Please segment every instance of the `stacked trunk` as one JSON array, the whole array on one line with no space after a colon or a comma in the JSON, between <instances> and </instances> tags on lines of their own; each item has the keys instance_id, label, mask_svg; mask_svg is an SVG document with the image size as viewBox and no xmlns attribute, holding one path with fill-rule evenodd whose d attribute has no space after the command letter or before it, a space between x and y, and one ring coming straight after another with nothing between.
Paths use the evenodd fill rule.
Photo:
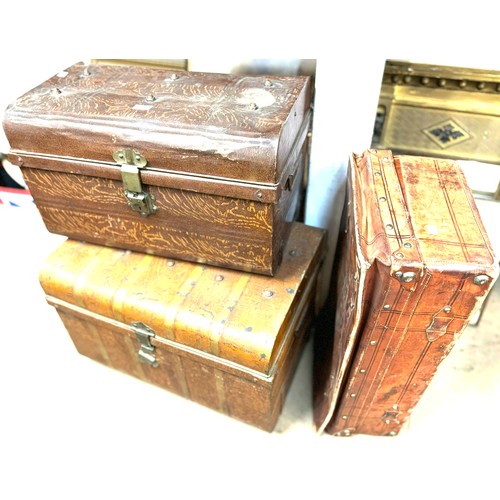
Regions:
<instances>
[{"instance_id":1,"label":"stacked trunk","mask_svg":"<svg viewBox=\"0 0 500 500\"><path fill-rule=\"evenodd\" d=\"M324 231L299 223L308 160L311 88L309 78L220 75L136 67L76 64L19 98L7 111L3 126L11 144L10 160L20 166L48 230L69 237L46 261L39 277L49 303L56 308L79 353L268 431L274 428L315 312L316 283L324 249Z\"/></svg>"}]
</instances>

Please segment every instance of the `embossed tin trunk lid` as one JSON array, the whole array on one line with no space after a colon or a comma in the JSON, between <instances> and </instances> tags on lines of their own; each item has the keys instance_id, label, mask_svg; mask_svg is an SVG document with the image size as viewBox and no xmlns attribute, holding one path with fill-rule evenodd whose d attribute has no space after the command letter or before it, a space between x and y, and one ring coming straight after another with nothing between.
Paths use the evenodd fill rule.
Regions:
<instances>
[{"instance_id":1,"label":"embossed tin trunk lid","mask_svg":"<svg viewBox=\"0 0 500 500\"><path fill-rule=\"evenodd\" d=\"M284 77L242 76L146 68L95 64L88 66L78 63L57 74L18 99L5 111L4 128L12 150L12 161L16 163L16 156L31 155L57 157L76 162L84 160L114 165L113 153L122 148L133 148L146 158L149 168L216 178L273 185L279 184L300 131L309 119L311 85L309 77Z\"/></svg>"}]
</instances>

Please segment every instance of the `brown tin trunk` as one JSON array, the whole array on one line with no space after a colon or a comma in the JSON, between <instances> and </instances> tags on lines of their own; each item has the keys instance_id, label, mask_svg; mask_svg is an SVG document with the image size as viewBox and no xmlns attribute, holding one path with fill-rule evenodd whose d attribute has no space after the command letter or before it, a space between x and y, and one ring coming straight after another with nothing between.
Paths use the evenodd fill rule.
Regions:
<instances>
[{"instance_id":1,"label":"brown tin trunk","mask_svg":"<svg viewBox=\"0 0 500 500\"><path fill-rule=\"evenodd\" d=\"M21 167L27 183L49 231L83 241L270 275L277 270L292 221L297 217L302 201L303 181L308 162L308 134L311 120L310 103L311 96L310 79L306 77L275 77L222 75L150 68L97 65L86 66L79 63L56 75L20 98L7 109L3 125L11 146L10 160Z\"/></svg>"},{"instance_id":2,"label":"brown tin trunk","mask_svg":"<svg viewBox=\"0 0 500 500\"><path fill-rule=\"evenodd\" d=\"M274 278L247 273L67 240L46 261L39 277L49 303L56 308L78 351L88 357L270 432L274 428L311 322L315 314L316 283L324 250L324 231L294 222L281 266Z\"/></svg>"}]
</instances>

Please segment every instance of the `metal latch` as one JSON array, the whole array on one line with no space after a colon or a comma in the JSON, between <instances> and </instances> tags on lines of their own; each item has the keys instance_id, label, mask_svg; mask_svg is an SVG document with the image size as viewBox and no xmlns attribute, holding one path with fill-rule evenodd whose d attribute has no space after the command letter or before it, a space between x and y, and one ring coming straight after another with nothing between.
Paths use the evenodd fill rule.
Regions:
<instances>
[{"instance_id":1,"label":"metal latch","mask_svg":"<svg viewBox=\"0 0 500 500\"><path fill-rule=\"evenodd\" d=\"M132 329L135 334L141 345L137 353L140 361L148 364L153 367L157 367L158 363L155 356L155 346L152 345L150 341L151 338L155 337L155 332L145 324L141 322L133 322L131 325Z\"/></svg>"},{"instance_id":2,"label":"metal latch","mask_svg":"<svg viewBox=\"0 0 500 500\"><path fill-rule=\"evenodd\" d=\"M146 158L138 152L129 148L125 148L116 151L113 155L113 159L121 166L121 175L124 186L124 193L128 200L128 204L134 211L138 212L145 217L156 212L157 208L154 202L154 196L144 191L140 177L140 169L146 166L147 162Z\"/></svg>"}]
</instances>

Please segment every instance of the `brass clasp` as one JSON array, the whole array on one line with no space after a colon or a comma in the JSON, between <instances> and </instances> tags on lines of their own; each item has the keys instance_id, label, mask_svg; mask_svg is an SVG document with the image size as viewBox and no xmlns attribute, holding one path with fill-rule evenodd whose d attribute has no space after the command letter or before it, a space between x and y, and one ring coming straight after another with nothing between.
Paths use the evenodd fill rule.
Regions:
<instances>
[{"instance_id":1,"label":"brass clasp","mask_svg":"<svg viewBox=\"0 0 500 500\"><path fill-rule=\"evenodd\" d=\"M140 169L147 165L147 161L145 157L138 152L129 148L126 148L115 151L113 158L121 167L121 175L124 186L124 193L128 201L128 205L135 211L139 213L144 217L156 213L157 208L154 202L154 196L144 191L141 181L140 174Z\"/></svg>"},{"instance_id":2,"label":"brass clasp","mask_svg":"<svg viewBox=\"0 0 500 500\"><path fill-rule=\"evenodd\" d=\"M155 347L150 343L151 338L155 337L155 332L145 324L141 322L133 322L131 325L134 332L141 345L137 353L140 361L148 364L153 367L157 367L158 363L155 356Z\"/></svg>"}]
</instances>

